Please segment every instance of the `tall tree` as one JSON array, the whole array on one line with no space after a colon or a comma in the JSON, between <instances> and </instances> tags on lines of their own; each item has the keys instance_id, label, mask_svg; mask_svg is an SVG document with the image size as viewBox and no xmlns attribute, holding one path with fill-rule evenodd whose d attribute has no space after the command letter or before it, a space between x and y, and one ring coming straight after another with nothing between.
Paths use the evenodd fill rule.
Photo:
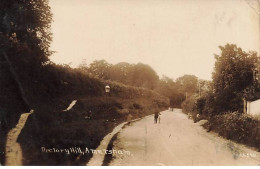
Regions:
<instances>
[{"instance_id":1,"label":"tall tree","mask_svg":"<svg viewBox=\"0 0 260 169\"><path fill-rule=\"evenodd\" d=\"M99 78L107 80L107 79L111 79L110 76L110 69L112 65L107 62L108 61L102 60L95 60L95 61L91 63L88 69L89 73L90 73L95 76Z\"/></svg>"},{"instance_id":2,"label":"tall tree","mask_svg":"<svg viewBox=\"0 0 260 169\"><path fill-rule=\"evenodd\" d=\"M52 39L50 29L52 18L50 7L48 5L48 0L10 0L6 1L2 0L0 4L0 57L4 58L9 67L11 74L17 85L19 89L24 102L28 105L27 99L25 98L26 92L23 87L27 86L31 82L33 78L39 78L40 69L45 62L49 61L49 57L52 52L49 49L50 43Z\"/></svg>"},{"instance_id":3,"label":"tall tree","mask_svg":"<svg viewBox=\"0 0 260 169\"><path fill-rule=\"evenodd\" d=\"M126 62L121 62L112 66L110 71L111 79L125 84L130 84L130 79L132 70L134 66L135 65L130 64Z\"/></svg>"},{"instance_id":4,"label":"tall tree","mask_svg":"<svg viewBox=\"0 0 260 169\"><path fill-rule=\"evenodd\" d=\"M154 89L159 78L157 74L150 66L146 64L139 63L135 65L134 66L131 72L131 82L130 80L131 85L139 87L144 87L150 89Z\"/></svg>"},{"instance_id":5,"label":"tall tree","mask_svg":"<svg viewBox=\"0 0 260 169\"><path fill-rule=\"evenodd\" d=\"M8 39L12 44L12 46L8 45L1 44L1 48L7 50L11 47L16 47L18 51L21 50L26 53L23 54L29 56L25 59L31 61L35 64L38 63L43 63L47 61L52 52L49 49L50 44L52 39L50 28L51 27L52 15L50 8L48 4L48 0L9 0L7 1L1 1L0 6L0 33Z\"/></svg>"},{"instance_id":6,"label":"tall tree","mask_svg":"<svg viewBox=\"0 0 260 169\"><path fill-rule=\"evenodd\" d=\"M198 89L198 78L196 76L192 75L185 75L176 79L176 82L179 87L179 88L182 93L190 95L196 93Z\"/></svg>"},{"instance_id":7,"label":"tall tree","mask_svg":"<svg viewBox=\"0 0 260 169\"><path fill-rule=\"evenodd\" d=\"M243 105L242 101L244 89L253 83L253 71L255 67L255 63L257 62L257 56L255 52L248 53L244 51L240 48L233 44L227 44L224 46L220 46L221 51L221 55L215 55L215 59L216 59L214 71L212 74L213 84L214 91L215 91L216 101L215 105L218 105L218 111L222 112L227 111L234 111L241 110Z\"/></svg>"}]
</instances>

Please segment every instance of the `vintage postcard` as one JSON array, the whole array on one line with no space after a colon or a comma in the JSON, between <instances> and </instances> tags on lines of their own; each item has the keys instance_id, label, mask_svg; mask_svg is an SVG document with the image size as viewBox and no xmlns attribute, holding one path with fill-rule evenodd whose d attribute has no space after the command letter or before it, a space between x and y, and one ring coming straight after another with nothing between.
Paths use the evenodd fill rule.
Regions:
<instances>
[{"instance_id":1,"label":"vintage postcard","mask_svg":"<svg viewBox=\"0 0 260 169\"><path fill-rule=\"evenodd\" d=\"M254 0L48 0L0 0L0 166L7 166L260 166L260 18L260 0Z\"/></svg>"}]
</instances>

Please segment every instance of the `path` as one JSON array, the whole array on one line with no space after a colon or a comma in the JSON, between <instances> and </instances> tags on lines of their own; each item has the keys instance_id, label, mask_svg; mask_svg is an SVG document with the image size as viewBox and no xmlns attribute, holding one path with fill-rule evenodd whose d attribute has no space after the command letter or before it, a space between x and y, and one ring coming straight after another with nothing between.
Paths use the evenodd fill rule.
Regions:
<instances>
[{"instance_id":1,"label":"path","mask_svg":"<svg viewBox=\"0 0 260 169\"><path fill-rule=\"evenodd\" d=\"M131 124L120 131L116 139L113 144L113 149L117 151L122 150L121 152L130 151L131 155L124 153L113 153L113 159L109 164L113 166L122 165L168 165L180 166L187 165L189 166L196 165L260 165L260 153L243 145L235 143L220 137L213 133L209 133L198 124L200 123L195 123L179 110L174 109L174 112L168 111L161 112L161 124L154 124L151 116Z\"/></svg>"},{"instance_id":2,"label":"path","mask_svg":"<svg viewBox=\"0 0 260 169\"><path fill-rule=\"evenodd\" d=\"M17 141L18 137L26 122L29 115L33 113L33 111L32 109L29 113L25 113L21 114L20 118L16 127L12 129L8 132L6 144L5 157L5 165L8 166L21 166L22 164L22 150L20 145Z\"/></svg>"}]
</instances>

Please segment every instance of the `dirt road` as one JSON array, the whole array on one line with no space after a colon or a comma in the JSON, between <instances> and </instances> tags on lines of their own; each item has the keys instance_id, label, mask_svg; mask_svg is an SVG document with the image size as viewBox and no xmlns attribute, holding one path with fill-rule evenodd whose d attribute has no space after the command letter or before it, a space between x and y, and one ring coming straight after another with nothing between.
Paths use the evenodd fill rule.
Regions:
<instances>
[{"instance_id":1,"label":"dirt road","mask_svg":"<svg viewBox=\"0 0 260 169\"><path fill-rule=\"evenodd\" d=\"M132 123L121 130L113 144L113 150L117 150L112 154L113 158L109 164L113 166L118 165L176 165L180 166L185 165L191 166L192 165L260 165L260 153L252 149L247 147L222 138L213 133L208 133L197 123L193 123L193 121L188 119L186 115L181 112L181 110L174 110L174 112L168 111L161 112L161 124L153 124L153 117L147 117L139 121ZM130 155L122 152L130 151Z\"/></svg>"}]
</instances>

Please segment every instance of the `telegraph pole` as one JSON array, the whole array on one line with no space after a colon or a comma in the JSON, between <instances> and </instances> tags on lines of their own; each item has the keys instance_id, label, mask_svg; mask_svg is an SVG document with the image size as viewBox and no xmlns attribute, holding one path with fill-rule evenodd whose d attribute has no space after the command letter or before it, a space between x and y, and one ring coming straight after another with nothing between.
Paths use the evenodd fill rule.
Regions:
<instances>
[{"instance_id":1,"label":"telegraph pole","mask_svg":"<svg viewBox=\"0 0 260 169\"><path fill-rule=\"evenodd\" d=\"M199 81L199 99L201 96L201 86Z\"/></svg>"}]
</instances>

